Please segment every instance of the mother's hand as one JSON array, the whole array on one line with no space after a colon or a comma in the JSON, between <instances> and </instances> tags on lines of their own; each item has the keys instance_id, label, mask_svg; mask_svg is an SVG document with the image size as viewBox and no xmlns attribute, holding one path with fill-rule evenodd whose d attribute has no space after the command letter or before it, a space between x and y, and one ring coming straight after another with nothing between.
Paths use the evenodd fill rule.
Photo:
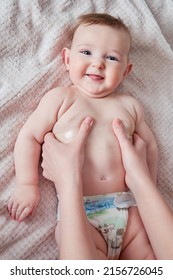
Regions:
<instances>
[{"instance_id":1,"label":"mother's hand","mask_svg":"<svg viewBox=\"0 0 173 280\"><path fill-rule=\"evenodd\" d=\"M126 172L125 179L127 185L130 189L134 188L132 187L137 184L140 180L144 180L146 178L151 178L147 164L146 157L146 150L147 146L145 142L140 136L135 133L134 132L133 139L133 144L129 141L126 135L124 126L122 122L118 119L115 119L113 123L113 130L115 135L118 140L121 151L122 157L123 166L124 166Z\"/></svg>"},{"instance_id":2,"label":"mother's hand","mask_svg":"<svg viewBox=\"0 0 173 280\"><path fill-rule=\"evenodd\" d=\"M42 149L42 154L43 162L42 160L43 176L55 183L65 183L66 178L72 176L72 179L75 174L78 174L82 172L83 165L84 161L84 148L89 134L92 126L93 120L91 117L86 117L83 122L82 122L75 140L67 144L60 142L54 137L53 133L47 133L44 138L44 143Z\"/></svg>"}]
</instances>

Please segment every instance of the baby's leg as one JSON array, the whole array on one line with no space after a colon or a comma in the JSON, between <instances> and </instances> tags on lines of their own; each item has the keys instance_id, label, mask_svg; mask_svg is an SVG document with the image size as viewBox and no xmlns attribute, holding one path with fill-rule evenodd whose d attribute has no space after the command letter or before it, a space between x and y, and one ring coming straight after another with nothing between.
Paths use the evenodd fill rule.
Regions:
<instances>
[{"instance_id":1,"label":"baby's leg","mask_svg":"<svg viewBox=\"0 0 173 280\"><path fill-rule=\"evenodd\" d=\"M155 259L154 253L153 251L145 230L140 217L139 214L137 207L131 207L129 210L129 216L127 228L124 238L122 249L122 251L120 255L120 259L125 259L129 260L133 259L140 260L151 259L149 260ZM107 259L107 245L105 241L100 232L91 225L88 222L88 225L92 234L93 239L96 249L97 247L98 259ZM58 223L56 227L55 234L55 236L56 242L61 252L60 235L60 224ZM69 251L71 250L69 247ZM78 250L78 248L75 249Z\"/></svg>"},{"instance_id":2,"label":"baby's leg","mask_svg":"<svg viewBox=\"0 0 173 280\"><path fill-rule=\"evenodd\" d=\"M100 260L104 260L107 259L107 246L105 241L99 231L93 227L93 226L88 223L88 225L90 229L94 242L95 246L97 250L98 258L96 259ZM61 255L61 250L60 233L60 222L58 222L55 231L55 238L60 254ZM69 252L71 249L72 248L69 248ZM78 250L78 248L75 249ZM60 259L61 257L60 255Z\"/></svg>"},{"instance_id":3,"label":"baby's leg","mask_svg":"<svg viewBox=\"0 0 173 280\"><path fill-rule=\"evenodd\" d=\"M120 254L120 259L129 260L154 260L155 256L149 240L144 227L142 221L140 217L139 212L137 207L133 207L129 208L129 216L128 223L126 231L124 238L121 255Z\"/></svg>"}]
</instances>

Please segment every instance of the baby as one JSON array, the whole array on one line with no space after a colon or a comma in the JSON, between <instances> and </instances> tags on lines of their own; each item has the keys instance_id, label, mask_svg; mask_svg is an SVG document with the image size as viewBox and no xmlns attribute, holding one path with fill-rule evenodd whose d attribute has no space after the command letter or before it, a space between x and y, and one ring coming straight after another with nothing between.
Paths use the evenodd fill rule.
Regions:
<instances>
[{"instance_id":1,"label":"baby","mask_svg":"<svg viewBox=\"0 0 173 280\"><path fill-rule=\"evenodd\" d=\"M132 66L129 59L129 54L131 46L131 37L128 29L121 20L106 14L93 13L79 17L74 29L71 47L62 49L62 57L72 83L70 87L59 87L50 91L43 97L38 106L24 125L21 130L15 145L15 152L16 186L12 193L8 205L8 209L13 219L21 222L36 209L40 198L38 183L38 166L41 149L45 134L52 131L58 140L65 143L73 141L83 119L87 116L91 116L94 120L94 125L86 145L83 178L83 187L84 205L88 219L95 231L99 231L106 241L108 249L106 256L110 259L127 258L138 259L154 258L153 252L139 216L137 206L133 196L125 184L124 178L125 174L121 159L121 155L118 143L112 131L112 121L117 118L123 120L129 140L133 142L133 133L137 132L147 143L147 160L151 177L156 181L157 165L157 146L152 133L145 121L142 108L136 99L128 95L118 94L114 92L124 78L130 73ZM131 249L140 246L138 253Z\"/></svg>"}]
</instances>

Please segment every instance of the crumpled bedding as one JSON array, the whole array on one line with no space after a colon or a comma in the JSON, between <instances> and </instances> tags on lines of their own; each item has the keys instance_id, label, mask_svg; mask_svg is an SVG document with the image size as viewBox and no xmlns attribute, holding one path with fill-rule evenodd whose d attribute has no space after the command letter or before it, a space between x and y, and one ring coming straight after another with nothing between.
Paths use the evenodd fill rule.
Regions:
<instances>
[{"instance_id":1,"label":"crumpled bedding","mask_svg":"<svg viewBox=\"0 0 173 280\"><path fill-rule=\"evenodd\" d=\"M41 200L34 216L28 218L21 224L11 220L7 211L7 202L11 192L15 185L15 176L13 154L14 144L19 131L23 124L36 107L44 94L52 88L61 85L68 85L69 81L64 67L61 60L61 49L69 44L69 31L75 19L81 14L91 12L105 12L115 16L119 16L130 28L133 42L132 46L131 59L133 63L133 71L123 82L117 91L135 96L143 105L145 112L146 120L154 133L158 144L159 150L158 187L169 205L173 208L173 155L172 151L173 143L173 83L172 79L173 73L173 0L158 0L154 1L148 0L108 0L85 0L63 0L31 0L7 0L1 1L0 18L0 32L1 36L0 53L0 114L1 118L0 149L0 259L8 260L13 259L58 259L58 250L54 238L54 232L56 223L57 199L53 184L47 180L43 178L40 167L40 184Z\"/></svg>"}]
</instances>

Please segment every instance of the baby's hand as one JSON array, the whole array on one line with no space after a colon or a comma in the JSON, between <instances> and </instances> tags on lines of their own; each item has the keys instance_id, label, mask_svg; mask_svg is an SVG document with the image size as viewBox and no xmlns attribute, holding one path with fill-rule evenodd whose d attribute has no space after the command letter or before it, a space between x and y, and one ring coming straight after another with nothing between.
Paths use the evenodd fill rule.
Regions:
<instances>
[{"instance_id":1,"label":"baby's hand","mask_svg":"<svg viewBox=\"0 0 173 280\"><path fill-rule=\"evenodd\" d=\"M31 214L33 214L38 204L40 197L40 195L39 190L37 185L23 185L21 186L16 186L12 193L8 203L8 210L12 218L13 219L19 222L22 222L25 218Z\"/></svg>"}]
</instances>

